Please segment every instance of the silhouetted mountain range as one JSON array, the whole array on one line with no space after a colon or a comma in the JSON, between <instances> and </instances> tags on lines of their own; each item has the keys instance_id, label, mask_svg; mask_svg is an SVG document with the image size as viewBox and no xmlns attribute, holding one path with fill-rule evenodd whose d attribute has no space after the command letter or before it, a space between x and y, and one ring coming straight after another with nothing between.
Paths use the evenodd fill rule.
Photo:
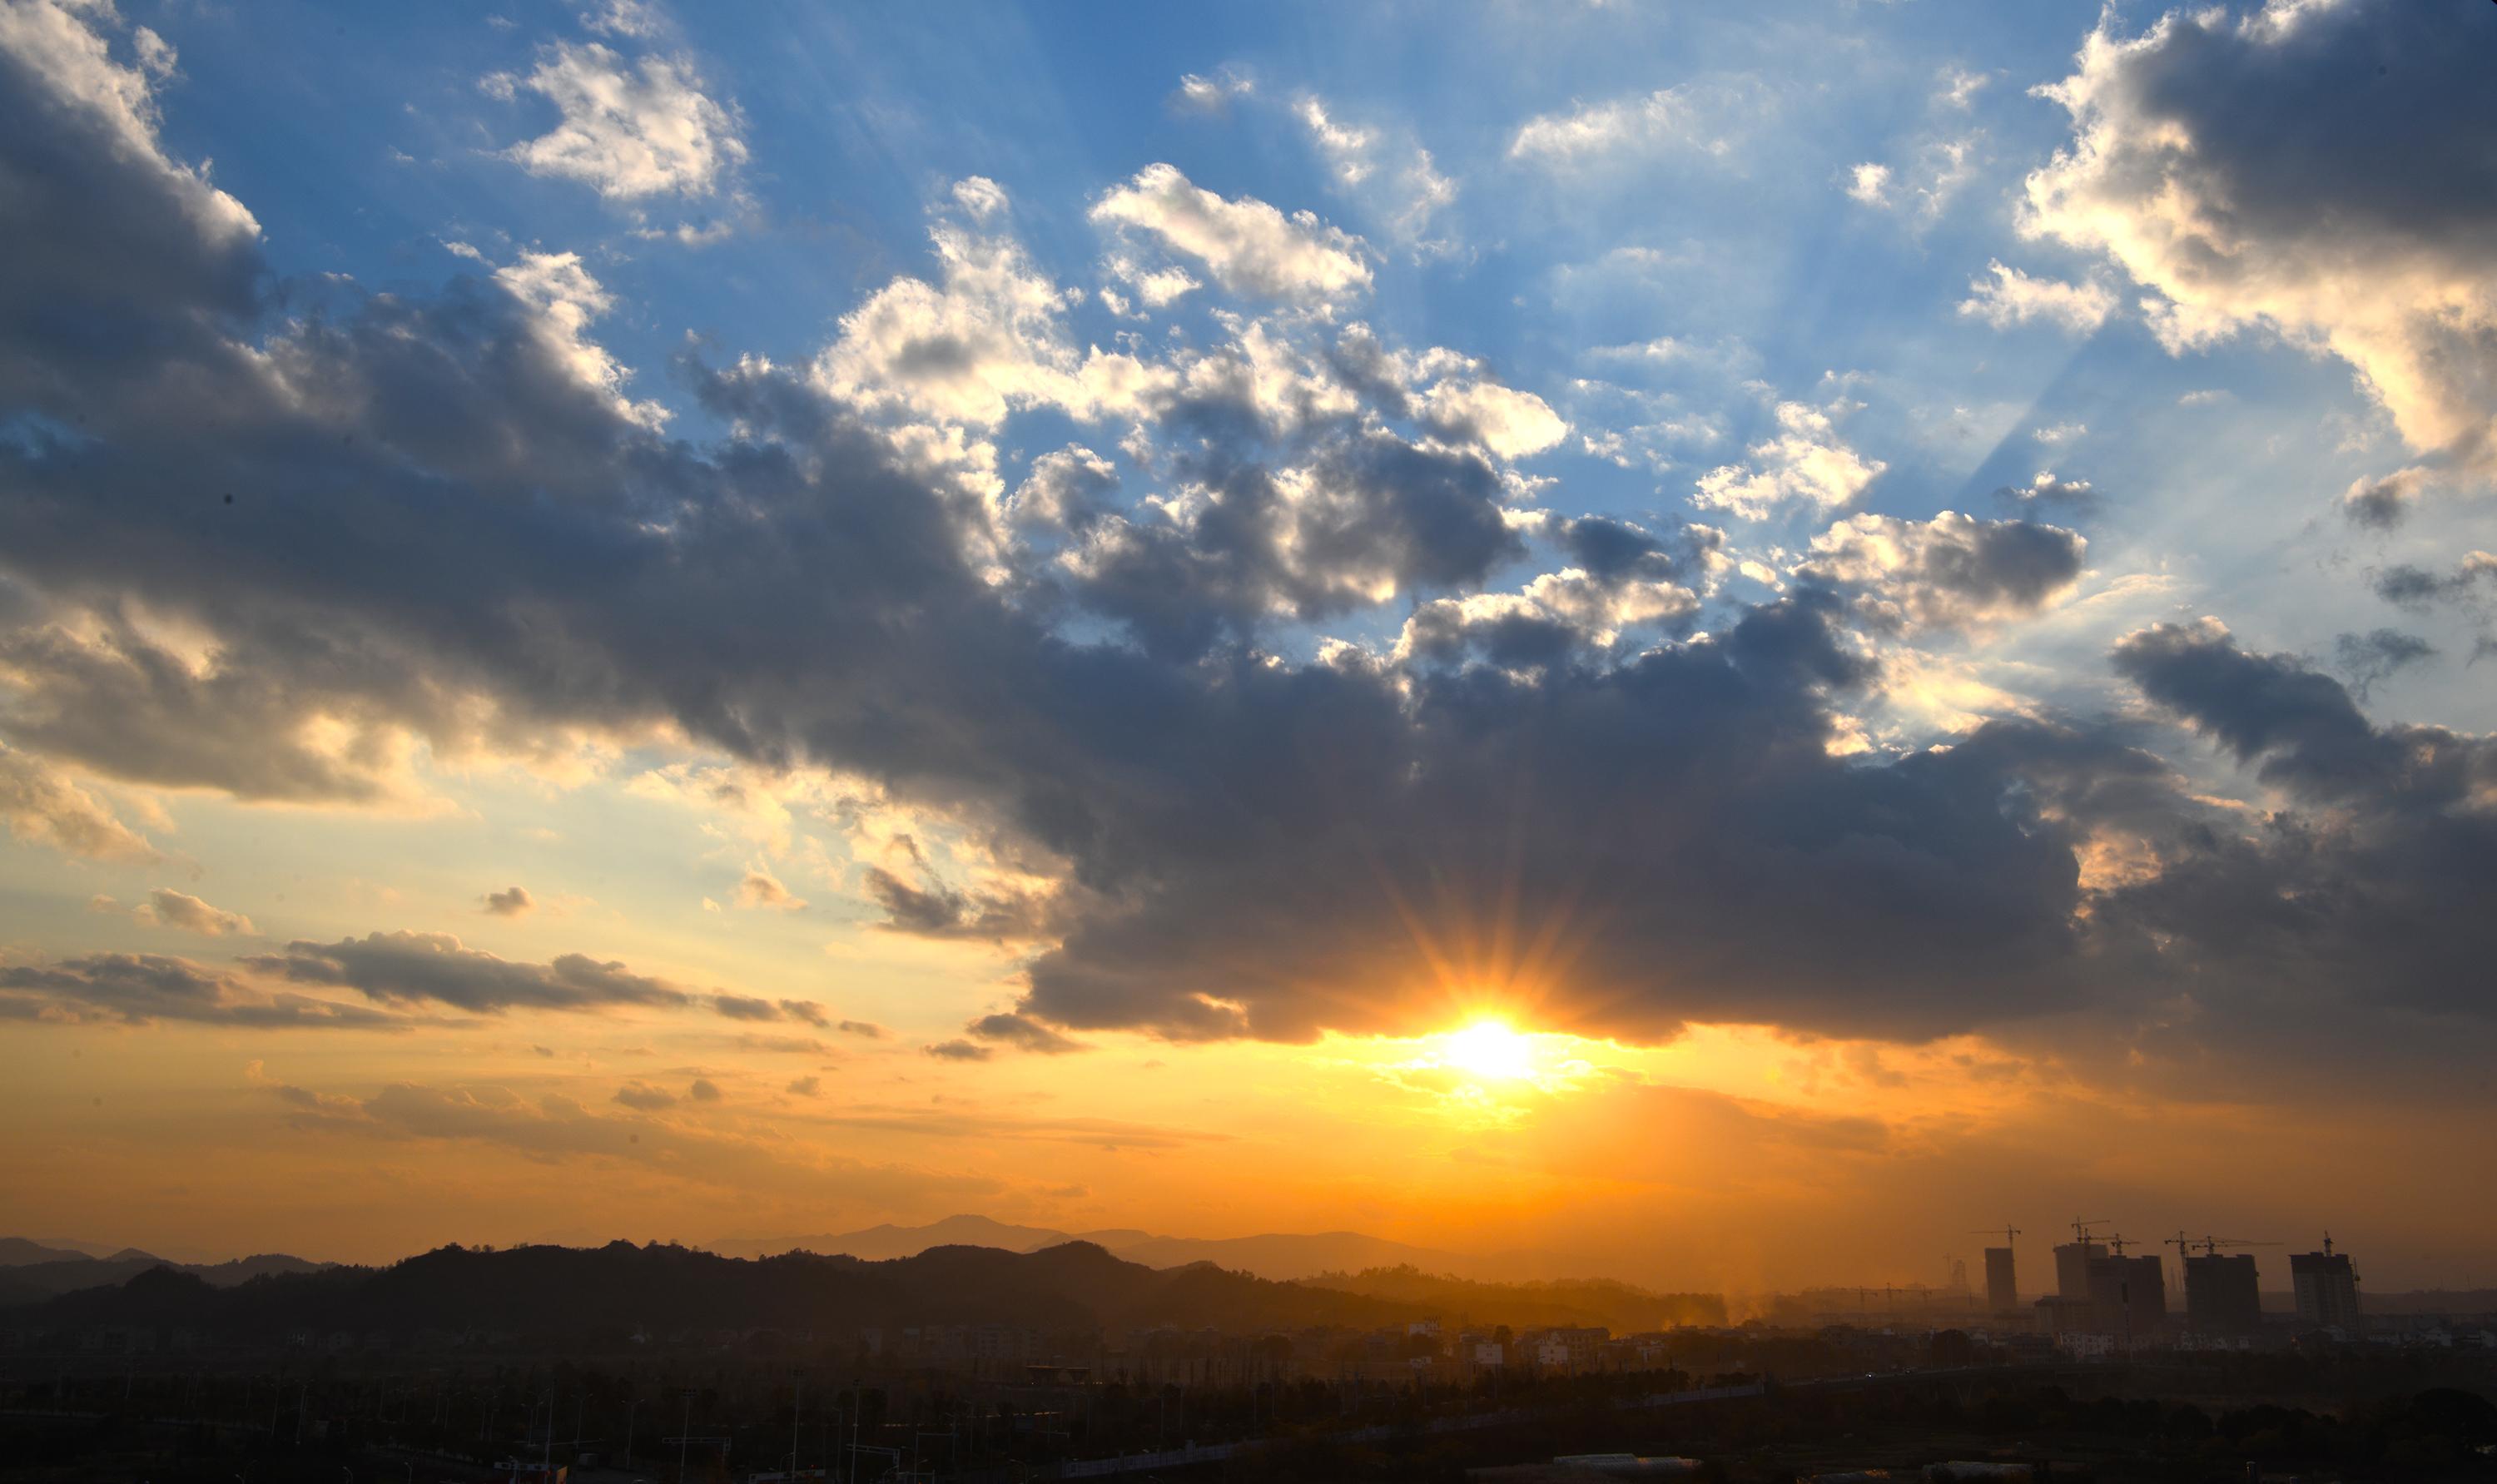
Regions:
<instances>
[{"instance_id":1,"label":"silhouetted mountain range","mask_svg":"<svg viewBox=\"0 0 2497 1484\"><path fill-rule=\"evenodd\" d=\"M178 1327L240 1341L308 1332L496 1331L528 1336L576 1337L765 1327L836 1336L861 1326L1003 1323L1055 1332L1171 1325L1243 1331L1325 1325L1389 1326L1433 1315L1418 1306L1334 1289L1272 1281L1201 1264L1166 1270L1126 1262L1087 1242L1026 1253L954 1245L882 1262L805 1253L741 1260L690 1247L617 1242L599 1248L527 1247L496 1250L445 1247L380 1269L348 1267L272 1274L228 1288L164 1264L116 1285L47 1297L11 1312L11 1323L34 1328L112 1325Z\"/></svg>"},{"instance_id":2,"label":"silhouetted mountain range","mask_svg":"<svg viewBox=\"0 0 2497 1484\"><path fill-rule=\"evenodd\" d=\"M1090 1243L1122 1259L1157 1269L1203 1262L1275 1280L1294 1280L1321 1273L1410 1266L1437 1272L1476 1272L1485 1261L1466 1254L1417 1247L1359 1233L1275 1234L1215 1239L1176 1238L1129 1228L1075 1232L1010 1224L976 1215L958 1215L922 1226L880 1225L855 1232L769 1239L728 1239L709 1244L710 1249L731 1256L757 1257L794 1250L880 1260L910 1256L943 1245L971 1245L1027 1252L1074 1242Z\"/></svg>"},{"instance_id":3,"label":"silhouetted mountain range","mask_svg":"<svg viewBox=\"0 0 2497 1484\"><path fill-rule=\"evenodd\" d=\"M216 1264L179 1264L135 1248L122 1248L101 1258L79 1250L38 1243L22 1237L0 1238L0 1306L25 1303L80 1290L125 1283L141 1274L162 1267L202 1279L212 1287L231 1288L265 1275L317 1272L331 1266L284 1254L260 1254Z\"/></svg>"}]
</instances>

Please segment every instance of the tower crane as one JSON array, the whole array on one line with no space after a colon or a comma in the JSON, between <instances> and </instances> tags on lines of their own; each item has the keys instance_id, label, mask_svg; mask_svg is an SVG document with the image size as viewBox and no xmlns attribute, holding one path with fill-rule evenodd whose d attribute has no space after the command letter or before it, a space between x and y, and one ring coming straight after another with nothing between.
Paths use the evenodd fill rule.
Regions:
<instances>
[{"instance_id":1,"label":"tower crane","mask_svg":"<svg viewBox=\"0 0 2497 1484\"><path fill-rule=\"evenodd\" d=\"M2112 1218L2101 1218L2086 1220L2075 1218L2070 1223L2074 1231L2077 1242L2085 1246L2094 1241L2094 1233L2089 1229L2096 1226L2112 1224Z\"/></svg>"},{"instance_id":2,"label":"tower crane","mask_svg":"<svg viewBox=\"0 0 2497 1484\"><path fill-rule=\"evenodd\" d=\"M2001 1231L2006 1239L2006 1247L2011 1247L2017 1236L2022 1234L2022 1230L2007 1224ZM1993 1229L1978 1231L1973 1231L1968 1234L1990 1236L1997 1234Z\"/></svg>"}]
</instances>

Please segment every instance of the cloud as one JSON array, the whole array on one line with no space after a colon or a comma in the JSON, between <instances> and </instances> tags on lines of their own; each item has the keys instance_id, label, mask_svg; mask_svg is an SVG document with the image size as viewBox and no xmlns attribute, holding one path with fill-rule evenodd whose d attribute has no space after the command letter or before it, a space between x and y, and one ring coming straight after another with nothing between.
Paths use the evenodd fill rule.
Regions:
<instances>
[{"instance_id":1,"label":"cloud","mask_svg":"<svg viewBox=\"0 0 2497 1484\"><path fill-rule=\"evenodd\" d=\"M1979 165L1977 151L1982 134L1960 137L1932 137L1919 145L1912 166L1903 172L1876 162L1857 163L1849 173L1847 195L1860 204L1884 210L1913 205L1915 220L1927 225L1938 219L1957 194L1976 176Z\"/></svg>"},{"instance_id":2,"label":"cloud","mask_svg":"<svg viewBox=\"0 0 2497 1484\"><path fill-rule=\"evenodd\" d=\"M660 980L630 973L620 962L598 962L579 954L565 954L545 964L508 961L465 946L454 934L400 931L345 938L331 944L296 939L279 952L239 961L256 972L295 982L354 989L373 1000L394 1005L432 1001L475 1013L495 1014L514 1008L583 1010L620 1005L667 1008L692 1003L690 993Z\"/></svg>"},{"instance_id":3,"label":"cloud","mask_svg":"<svg viewBox=\"0 0 2497 1484\"><path fill-rule=\"evenodd\" d=\"M979 426L996 424L1015 409L1052 405L1083 418L1131 408L1145 390L1145 370L1132 357L1094 350L1079 357L1063 332L1064 297L1013 238L941 224L930 233L939 265L939 283L899 277L841 319L839 337L815 360L812 376L819 388L840 399Z\"/></svg>"},{"instance_id":4,"label":"cloud","mask_svg":"<svg viewBox=\"0 0 2497 1484\"><path fill-rule=\"evenodd\" d=\"M2478 987L2497 931L2473 906L2497 865L2497 817L2485 805L2486 779L2497 775L2497 742L2420 725L2373 726L2341 684L2291 656L2248 651L2217 619L2157 625L2128 637L2115 648L2115 665L2152 700L2220 745L2292 804L2308 806L2253 836L2225 832L2151 878L2114 895L2107 908L2174 963L2203 961L2201 994L2216 1002L2230 994L2282 1003L2327 1004L2350 984L2365 983L2364 1004L2484 1019L2493 1009Z\"/></svg>"},{"instance_id":5,"label":"cloud","mask_svg":"<svg viewBox=\"0 0 2497 1484\"><path fill-rule=\"evenodd\" d=\"M717 1102L723 1100L723 1093L717 1086L708 1079L697 1078L689 1085L688 1095L692 1100L700 1102Z\"/></svg>"},{"instance_id":6,"label":"cloud","mask_svg":"<svg viewBox=\"0 0 2497 1484\"><path fill-rule=\"evenodd\" d=\"M1398 241L1413 242L1429 230L1433 217L1456 202L1457 184L1438 171L1430 151L1407 140L1392 143L1379 129L1352 125L1340 118L1314 94L1303 93L1293 102L1291 111L1330 168L1340 193L1369 203Z\"/></svg>"},{"instance_id":7,"label":"cloud","mask_svg":"<svg viewBox=\"0 0 2497 1484\"><path fill-rule=\"evenodd\" d=\"M1433 387L1422 402L1425 421L1443 435L1478 443L1502 459L1514 459L1550 449L1567 436L1568 426L1540 396L1484 381L1449 380Z\"/></svg>"},{"instance_id":8,"label":"cloud","mask_svg":"<svg viewBox=\"0 0 2497 1484\"><path fill-rule=\"evenodd\" d=\"M163 858L146 839L121 823L104 805L57 771L25 752L0 745L0 819L5 819L12 835L19 840L47 845L72 855L103 861L154 864Z\"/></svg>"},{"instance_id":9,"label":"cloud","mask_svg":"<svg viewBox=\"0 0 2497 1484\"><path fill-rule=\"evenodd\" d=\"M1864 459L1838 438L1830 412L1788 400L1776 405L1777 435L1749 449L1750 464L1720 466L1700 478L1692 500L1702 508L1723 510L1751 520L1763 520L1798 504L1826 511L1849 503L1887 467L1883 461Z\"/></svg>"},{"instance_id":10,"label":"cloud","mask_svg":"<svg viewBox=\"0 0 2497 1484\"><path fill-rule=\"evenodd\" d=\"M525 888L515 885L486 895L483 899L483 910L490 915L508 917L525 916L537 905Z\"/></svg>"},{"instance_id":11,"label":"cloud","mask_svg":"<svg viewBox=\"0 0 2497 1484\"><path fill-rule=\"evenodd\" d=\"M834 1027L842 1033L868 1039L885 1039L891 1033L883 1026L874 1023L841 1019Z\"/></svg>"},{"instance_id":12,"label":"cloud","mask_svg":"<svg viewBox=\"0 0 2497 1484\"><path fill-rule=\"evenodd\" d=\"M821 1079L813 1074L792 1080L787 1086L785 1090L792 1095L806 1097L814 1097L821 1094Z\"/></svg>"},{"instance_id":13,"label":"cloud","mask_svg":"<svg viewBox=\"0 0 2497 1484\"><path fill-rule=\"evenodd\" d=\"M611 200L630 201L662 195L709 197L747 156L736 115L705 94L701 78L684 59L648 54L636 66L604 45L558 43L545 50L535 68L518 85L546 97L562 115L553 132L509 147L503 154L533 174L582 181Z\"/></svg>"},{"instance_id":14,"label":"cloud","mask_svg":"<svg viewBox=\"0 0 2497 1484\"><path fill-rule=\"evenodd\" d=\"M2024 521L1984 521L1946 511L1923 522L1867 513L1837 522L1813 540L1810 559L1797 568L1798 575L1856 591L1861 611L1875 626L1896 630L1978 627L2035 614L2070 590L2080 575L2085 540L2071 530Z\"/></svg>"},{"instance_id":15,"label":"cloud","mask_svg":"<svg viewBox=\"0 0 2497 1484\"><path fill-rule=\"evenodd\" d=\"M2363 477L2350 485L2343 496L2344 515L2355 524L2386 531L2403 523L2418 503L2424 489L2434 483L2434 474L2425 468L2414 465L2381 477Z\"/></svg>"},{"instance_id":16,"label":"cloud","mask_svg":"<svg viewBox=\"0 0 2497 1484\"><path fill-rule=\"evenodd\" d=\"M2117 35L2111 14L2085 42L2073 74L2039 91L2070 113L2071 143L2029 178L2022 231L2103 254L2147 290L2152 327L2178 352L2257 327L2348 361L2410 445L2485 466L2494 458L2490 388L2497 387L2497 268L2485 246L2497 219L2497 167L2475 143L2497 128L2497 101L2477 75L2495 16L2354 0L2228 14L2220 8L2169 12L2137 37Z\"/></svg>"},{"instance_id":17,"label":"cloud","mask_svg":"<svg viewBox=\"0 0 2497 1484\"><path fill-rule=\"evenodd\" d=\"M2193 747L2158 719L1997 715L1948 738L1841 756L1881 679L1858 597L2007 612L2054 590L2070 541L2030 530L2036 563L2006 561L1976 522L1855 529L1837 552L1869 577L1644 619L1639 644L1596 644L1624 602L1710 587L1698 541L1541 512L1480 419L1429 426L1433 388L1489 383L1472 360L1288 308L1120 368L1073 345L1058 288L1012 243L952 218L937 283L888 283L811 365L680 359L690 430L665 437L570 364L537 307L464 265L434 290L283 277L156 144L77 92L85 75L0 30L0 158L50 224L0 278L0 368L30 413L0 450L1 569L28 597L0 613L15 743L47 767L257 800L373 806L409 799L428 768L507 766L579 777L583 760L660 737L758 778L820 769L956 823L993 871L893 866L895 925L958 930L1001 909L1028 929L1014 1013L1068 1037L1126 1030L1183 1040L1438 1027L1488 990L1541 1023L1645 1041L1707 1021L1917 1039L2042 1017L2111 1037L2190 993L2218 1046L2288 1002L2312 1026L2386 1007L2485 1018L2488 743L2442 728L2372 725L2332 677L2196 627L2126 640L2116 671L2155 710L2222 746L2190 779L2150 746ZM394 1006L720 1009L721 997L581 956L516 963L436 933L294 942L223 973L166 960L12 965L10 1013L387 1026ZM552 1158L676 1150L697 1181L758 1155L739 1144L662 1144L661 1121L499 1101L481 1089L392 1091L290 1113L361 1137L471 1139ZM1882 471L1838 436L1839 408L1786 402L1767 437L1699 483L1703 498L1746 517L1800 510L1821 530ZM1054 413L1111 418L1124 463L1079 535L1012 527L984 428L1045 408L1035 449L1066 444ZM1463 659L1387 652L1386 634L1454 602ZM1568 627L1541 663L1510 663L1521 618ZM365 1006L259 997L259 986L355 988ZM1257 203L1186 200L1214 235ZM964 1035L933 1054L980 1059L995 1048Z\"/></svg>"},{"instance_id":18,"label":"cloud","mask_svg":"<svg viewBox=\"0 0 2497 1484\"><path fill-rule=\"evenodd\" d=\"M256 935L257 930L247 916L214 907L199 898L166 888L152 890L148 900L133 910L136 917L158 926L208 936Z\"/></svg>"},{"instance_id":19,"label":"cloud","mask_svg":"<svg viewBox=\"0 0 2497 1484\"><path fill-rule=\"evenodd\" d=\"M749 867L742 877L736 892L737 905L749 908L766 908L783 911L799 911L806 906L806 900L795 896L772 873L760 867Z\"/></svg>"},{"instance_id":20,"label":"cloud","mask_svg":"<svg viewBox=\"0 0 2497 1484\"><path fill-rule=\"evenodd\" d=\"M1994 491L1994 497L2007 506L2020 509L2056 509L2076 517L2095 513L2101 505L2101 497L2089 481L2060 478L2051 471L2039 470L2028 485L2003 486Z\"/></svg>"},{"instance_id":21,"label":"cloud","mask_svg":"<svg viewBox=\"0 0 2497 1484\"><path fill-rule=\"evenodd\" d=\"M398 1030L408 1028L403 1018L381 1011L290 994L261 995L231 977L185 959L162 956L105 953L45 963L0 965L0 1018L112 1022L141 1026L162 1021L263 1029L327 1028Z\"/></svg>"},{"instance_id":22,"label":"cloud","mask_svg":"<svg viewBox=\"0 0 2497 1484\"><path fill-rule=\"evenodd\" d=\"M1211 77L1195 74L1184 74L1180 85L1169 97L1168 105L1172 112L1217 115L1226 111L1232 102L1254 96L1255 90L1252 79L1225 70Z\"/></svg>"},{"instance_id":23,"label":"cloud","mask_svg":"<svg viewBox=\"0 0 2497 1484\"><path fill-rule=\"evenodd\" d=\"M1991 276L1971 281L1971 297L1958 305L1959 314L1981 318L2000 331L2039 319L2084 334L2100 328L2114 307L2114 296L2106 287L2093 280L2075 284L2037 278L1992 260L1987 267Z\"/></svg>"},{"instance_id":24,"label":"cloud","mask_svg":"<svg viewBox=\"0 0 2497 1484\"><path fill-rule=\"evenodd\" d=\"M2497 597L2497 553L2475 550L2467 553L2451 572L2441 576L2413 564L2396 564L2374 574L2370 584L2380 597L2398 606L2422 611L2441 604L2468 605L2478 600Z\"/></svg>"},{"instance_id":25,"label":"cloud","mask_svg":"<svg viewBox=\"0 0 2497 1484\"><path fill-rule=\"evenodd\" d=\"M1656 90L1639 97L1615 100L1534 116L1518 127L1506 153L1511 160L1560 167L1582 166L1619 157L1670 148L1689 148L1719 156L1732 148L1725 122L1737 103L1731 90L1711 85L1686 85Z\"/></svg>"},{"instance_id":26,"label":"cloud","mask_svg":"<svg viewBox=\"0 0 2497 1484\"><path fill-rule=\"evenodd\" d=\"M1005 1044L1025 1052L1055 1056L1090 1049L1084 1044L1069 1038L1027 1016L1013 1013L999 1013L974 1019L965 1027L966 1033L975 1039Z\"/></svg>"},{"instance_id":27,"label":"cloud","mask_svg":"<svg viewBox=\"0 0 2497 1484\"><path fill-rule=\"evenodd\" d=\"M2373 685L2398 672L2434 656L2438 651L2423 639L2389 628L2380 628L2364 634L2342 633L2335 640L2335 657L2340 670L2351 679L2354 692L2362 703L2368 699Z\"/></svg>"},{"instance_id":28,"label":"cloud","mask_svg":"<svg viewBox=\"0 0 2497 1484\"><path fill-rule=\"evenodd\" d=\"M270 1083L266 1090L287 1110L287 1123L300 1135L457 1146L469 1152L462 1165L473 1169L476 1151L502 1151L539 1165L590 1162L607 1171L708 1190L773 1190L806 1202L860 1201L871 1206L915 1209L930 1202L947 1206L995 1196L1002 1187L994 1180L821 1155L786 1138L745 1136L698 1122L648 1117L674 1104L674 1095L642 1083L629 1084L615 1096L627 1113L604 1115L561 1094L528 1099L492 1085L445 1088L395 1082L363 1098Z\"/></svg>"},{"instance_id":29,"label":"cloud","mask_svg":"<svg viewBox=\"0 0 2497 1484\"><path fill-rule=\"evenodd\" d=\"M534 314L536 332L547 356L570 371L584 388L609 397L625 418L656 429L666 424L667 411L654 402L628 400L622 391L631 373L585 334L588 323L611 312L614 300L581 264L578 254L524 252L513 263L493 269L494 280Z\"/></svg>"},{"instance_id":30,"label":"cloud","mask_svg":"<svg viewBox=\"0 0 2497 1484\"><path fill-rule=\"evenodd\" d=\"M614 1098L615 1102L641 1112L655 1112L674 1106L678 1101L676 1095L658 1088L635 1080L618 1089Z\"/></svg>"},{"instance_id":31,"label":"cloud","mask_svg":"<svg viewBox=\"0 0 2497 1484\"><path fill-rule=\"evenodd\" d=\"M984 1061L992 1058L996 1053L993 1048L958 1038L923 1046L922 1050L925 1055L941 1059L961 1061Z\"/></svg>"},{"instance_id":32,"label":"cloud","mask_svg":"<svg viewBox=\"0 0 2497 1484\"><path fill-rule=\"evenodd\" d=\"M957 181L951 189L951 196L974 222L983 222L1004 211L1009 204L1007 193L995 181L985 176L973 175Z\"/></svg>"},{"instance_id":33,"label":"cloud","mask_svg":"<svg viewBox=\"0 0 2497 1484\"><path fill-rule=\"evenodd\" d=\"M1540 575L1517 593L1479 593L1424 603L1406 620L1392 656L1399 663L1455 663L1472 655L1506 669L1529 669L1589 658L1621 643L1629 631L1665 625L1690 616L1699 608L1697 594L1665 576L1641 581L1621 573L1604 577L1573 567Z\"/></svg>"},{"instance_id":34,"label":"cloud","mask_svg":"<svg viewBox=\"0 0 2497 1484\"><path fill-rule=\"evenodd\" d=\"M1129 183L1107 192L1090 209L1093 221L1138 230L1202 264L1224 288L1235 293L1295 302L1321 303L1345 299L1366 291L1373 279L1361 239L1325 225L1308 210L1287 216L1270 204L1245 197L1232 201L1194 185L1176 167L1156 163L1142 170Z\"/></svg>"}]
</instances>

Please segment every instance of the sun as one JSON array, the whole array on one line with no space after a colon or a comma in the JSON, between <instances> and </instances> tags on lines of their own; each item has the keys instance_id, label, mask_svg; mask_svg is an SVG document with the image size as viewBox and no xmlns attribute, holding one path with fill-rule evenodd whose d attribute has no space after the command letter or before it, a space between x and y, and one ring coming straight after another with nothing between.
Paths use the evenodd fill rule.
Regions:
<instances>
[{"instance_id":1,"label":"sun","mask_svg":"<svg viewBox=\"0 0 2497 1484\"><path fill-rule=\"evenodd\" d=\"M1441 1058L1445 1063L1484 1079L1512 1080L1531 1077L1535 1069L1533 1040L1498 1020L1480 1020L1442 1038Z\"/></svg>"}]
</instances>

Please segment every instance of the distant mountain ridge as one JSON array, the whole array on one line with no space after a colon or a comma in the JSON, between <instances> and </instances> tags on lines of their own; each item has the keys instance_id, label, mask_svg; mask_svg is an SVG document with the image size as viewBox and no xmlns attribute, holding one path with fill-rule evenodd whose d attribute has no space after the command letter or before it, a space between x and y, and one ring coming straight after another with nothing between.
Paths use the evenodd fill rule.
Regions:
<instances>
[{"instance_id":1,"label":"distant mountain ridge","mask_svg":"<svg viewBox=\"0 0 2497 1484\"><path fill-rule=\"evenodd\" d=\"M984 1216L964 1213L922 1226L884 1224L854 1232L768 1239L733 1238L708 1244L709 1249L732 1257L762 1257L788 1251L845 1254L873 1262L911 1256L934 1247L951 1245L987 1247L1029 1253L1072 1242L1090 1243L1123 1260L1154 1268L1173 1268L1202 1262L1274 1281L1292 1281L1321 1274L1409 1266L1434 1272L1468 1273L1481 1269L1484 1260L1467 1254L1424 1248L1350 1231L1305 1234L1265 1234L1233 1238L1178 1238L1126 1228L1073 1232L1000 1222Z\"/></svg>"},{"instance_id":2,"label":"distant mountain ridge","mask_svg":"<svg viewBox=\"0 0 2497 1484\"><path fill-rule=\"evenodd\" d=\"M103 1256L16 1237L0 1238L0 1305L21 1304L85 1289L124 1284L140 1275L163 1266L221 1289L238 1286L264 1275L313 1273L334 1266L279 1253L258 1254L221 1263L190 1264L170 1261L129 1247Z\"/></svg>"}]
</instances>

